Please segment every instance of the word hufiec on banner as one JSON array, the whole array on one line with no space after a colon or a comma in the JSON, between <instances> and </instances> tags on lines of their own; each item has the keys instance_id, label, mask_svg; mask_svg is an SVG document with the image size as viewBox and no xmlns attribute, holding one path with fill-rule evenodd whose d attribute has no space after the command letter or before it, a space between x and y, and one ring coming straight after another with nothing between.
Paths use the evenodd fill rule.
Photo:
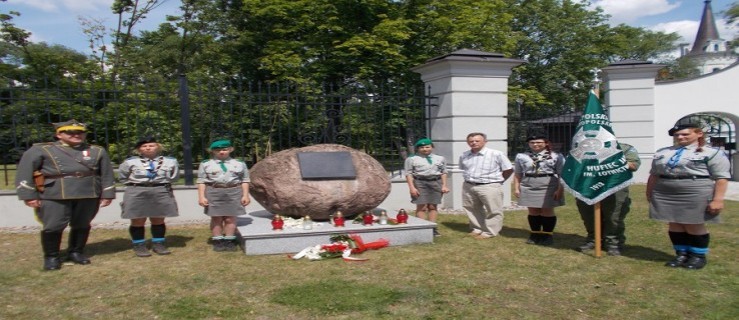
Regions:
<instances>
[{"instance_id":1,"label":"word hufiec on banner","mask_svg":"<svg viewBox=\"0 0 739 320\"><path fill-rule=\"evenodd\" d=\"M613 132L609 118L605 113L595 93L591 91L589 95L586 107L578 124L572 143L572 148L566 159L562 174L562 178L567 189L577 198L591 206L632 183L632 173L628 168L628 164Z\"/></svg>"}]
</instances>

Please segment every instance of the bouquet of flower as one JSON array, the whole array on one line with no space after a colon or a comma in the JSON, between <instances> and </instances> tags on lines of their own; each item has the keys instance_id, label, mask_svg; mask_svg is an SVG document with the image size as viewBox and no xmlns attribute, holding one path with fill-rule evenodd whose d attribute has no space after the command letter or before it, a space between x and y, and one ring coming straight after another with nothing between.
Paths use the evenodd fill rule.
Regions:
<instances>
[{"instance_id":1,"label":"bouquet of flower","mask_svg":"<svg viewBox=\"0 0 739 320\"><path fill-rule=\"evenodd\" d=\"M351 257L351 254L361 253L370 249L374 250L389 246L389 241L385 239L380 239L376 241L368 243L364 243L360 236L355 234L337 234L330 237L331 244L322 244L306 248L289 258L296 260L306 257L310 260L320 260L330 258L336 258L341 257L345 261L365 261L368 259L363 259Z\"/></svg>"}]
</instances>

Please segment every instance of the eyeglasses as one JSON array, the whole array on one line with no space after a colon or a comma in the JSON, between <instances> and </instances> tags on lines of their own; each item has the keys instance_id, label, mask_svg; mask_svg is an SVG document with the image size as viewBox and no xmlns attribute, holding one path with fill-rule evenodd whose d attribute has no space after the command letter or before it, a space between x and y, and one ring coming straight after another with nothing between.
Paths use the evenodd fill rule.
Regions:
<instances>
[{"instance_id":1,"label":"eyeglasses","mask_svg":"<svg viewBox=\"0 0 739 320\"><path fill-rule=\"evenodd\" d=\"M64 133L68 135L79 135L87 133L85 131L77 130L67 130L65 131L61 131L61 133Z\"/></svg>"}]
</instances>

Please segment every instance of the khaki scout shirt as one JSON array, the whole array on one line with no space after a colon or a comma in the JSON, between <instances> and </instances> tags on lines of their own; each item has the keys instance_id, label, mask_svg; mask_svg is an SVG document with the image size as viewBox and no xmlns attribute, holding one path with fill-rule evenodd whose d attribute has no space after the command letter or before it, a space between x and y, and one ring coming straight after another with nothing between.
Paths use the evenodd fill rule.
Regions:
<instances>
[{"instance_id":1,"label":"khaki scout shirt","mask_svg":"<svg viewBox=\"0 0 739 320\"><path fill-rule=\"evenodd\" d=\"M196 183L200 184L234 186L244 183L250 183L249 171L245 162L236 159L230 158L223 161L227 171L224 172L220 165L221 160L213 159L205 160L200 164L198 172L198 178Z\"/></svg>"}]
</instances>

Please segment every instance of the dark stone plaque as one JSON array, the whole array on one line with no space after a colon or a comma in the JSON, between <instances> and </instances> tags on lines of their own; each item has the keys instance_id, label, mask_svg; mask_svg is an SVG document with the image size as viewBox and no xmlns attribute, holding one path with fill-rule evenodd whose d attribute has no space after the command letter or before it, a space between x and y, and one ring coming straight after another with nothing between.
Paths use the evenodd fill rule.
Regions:
<instances>
[{"instance_id":1,"label":"dark stone plaque","mask_svg":"<svg viewBox=\"0 0 739 320\"><path fill-rule=\"evenodd\" d=\"M356 179L356 172L352 160L352 155L348 152L340 151L338 152L301 152L297 153L301 176L304 179L319 179L323 180L336 179Z\"/></svg>"}]
</instances>

